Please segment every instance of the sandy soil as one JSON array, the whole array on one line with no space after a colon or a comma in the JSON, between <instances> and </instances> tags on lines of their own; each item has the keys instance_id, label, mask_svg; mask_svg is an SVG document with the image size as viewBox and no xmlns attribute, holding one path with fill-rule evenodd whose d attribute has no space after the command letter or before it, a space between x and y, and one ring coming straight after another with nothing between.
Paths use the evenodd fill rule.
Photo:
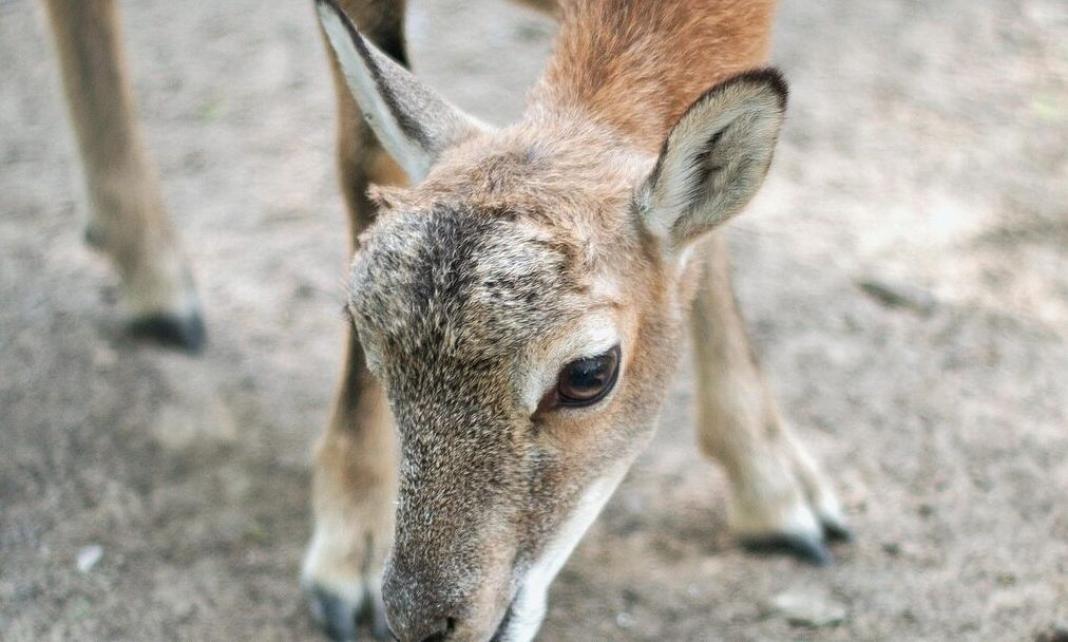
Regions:
<instances>
[{"instance_id":1,"label":"sandy soil","mask_svg":"<svg viewBox=\"0 0 1068 642\"><path fill-rule=\"evenodd\" d=\"M736 549L725 530L725 480L693 447L688 366L680 374L660 433L557 581L542 639L687 640L1024 640L1068 619L1068 8L1062 0L788 1L782 7L775 59L792 81L793 99L783 146L762 196L733 230L740 295L757 345L787 412L836 480L858 536L829 569L814 569L785 558L755 558ZM330 88L308 1L125 2L128 42L148 137L164 176L167 199L193 258L210 325L211 347L197 359L136 343L123 334L112 273L81 244L80 175L58 90L57 71L38 2L2 0L0 21L0 639L318 639L296 588L297 567L308 532L308 448L325 419L340 358L345 227L331 159L333 118ZM552 41L552 24L497 0L423 2L410 22L418 71L461 104L498 123L517 113ZM844 611L837 625L799 627L769 605L784 591L833 601ZM902 306L861 288L869 283L908 290ZM103 554L87 573L78 569L78 555L96 545Z\"/></svg>"}]
</instances>

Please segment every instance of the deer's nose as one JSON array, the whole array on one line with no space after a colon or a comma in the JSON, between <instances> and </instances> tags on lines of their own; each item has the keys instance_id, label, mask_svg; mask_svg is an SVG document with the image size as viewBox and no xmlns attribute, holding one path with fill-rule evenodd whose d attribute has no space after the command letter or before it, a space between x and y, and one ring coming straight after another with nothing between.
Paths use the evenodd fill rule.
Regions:
<instances>
[{"instance_id":1,"label":"deer's nose","mask_svg":"<svg viewBox=\"0 0 1068 642\"><path fill-rule=\"evenodd\" d=\"M442 618L419 623L415 626L404 626L411 623L403 623L397 629L391 620L390 624L390 633L393 639L402 642L447 642L450 638L451 634L455 627L455 620L451 618Z\"/></svg>"},{"instance_id":2,"label":"deer's nose","mask_svg":"<svg viewBox=\"0 0 1068 642\"><path fill-rule=\"evenodd\" d=\"M454 620L451 618L444 618L432 623L427 628L427 630L412 637L423 642L445 642L448 638L454 627ZM424 637L423 633L427 633Z\"/></svg>"},{"instance_id":3,"label":"deer's nose","mask_svg":"<svg viewBox=\"0 0 1068 642\"><path fill-rule=\"evenodd\" d=\"M453 639L460 611L456 596L449 589L450 583L424 567L414 567L395 558L387 568L383 585L383 594L387 620L394 638L400 642L445 642Z\"/></svg>"}]
</instances>

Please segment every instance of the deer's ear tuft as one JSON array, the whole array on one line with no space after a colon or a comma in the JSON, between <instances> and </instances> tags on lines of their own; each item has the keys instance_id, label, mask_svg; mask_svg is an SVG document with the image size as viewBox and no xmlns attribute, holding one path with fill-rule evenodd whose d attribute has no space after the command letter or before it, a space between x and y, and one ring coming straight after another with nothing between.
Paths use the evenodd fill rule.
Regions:
<instances>
[{"instance_id":1,"label":"deer's ear tuft","mask_svg":"<svg viewBox=\"0 0 1068 642\"><path fill-rule=\"evenodd\" d=\"M677 250L734 216L750 201L762 183L769 167L784 117L788 89L780 73L772 69L750 71L728 79L711 88L693 103L673 128L665 141L654 170L640 189L639 200L646 226L672 249Z\"/></svg>"},{"instance_id":2,"label":"deer's ear tuft","mask_svg":"<svg viewBox=\"0 0 1068 642\"><path fill-rule=\"evenodd\" d=\"M417 80L409 71L382 52L362 36L349 18L334 0L316 0L316 7L325 33L349 88L367 122L383 146L388 151L414 182L421 180L444 150L479 132L489 128L449 103Z\"/></svg>"}]
</instances>

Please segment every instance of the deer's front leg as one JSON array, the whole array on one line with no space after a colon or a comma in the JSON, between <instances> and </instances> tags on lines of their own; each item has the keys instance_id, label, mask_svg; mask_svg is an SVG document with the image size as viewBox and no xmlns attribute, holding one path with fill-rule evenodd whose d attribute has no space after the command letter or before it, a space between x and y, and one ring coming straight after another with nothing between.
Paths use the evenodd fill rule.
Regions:
<instances>
[{"instance_id":1,"label":"deer's front leg","mask_svg":"<svg viewBox=\"0 0 1068 642\"><path fill-rule=\"evenodd\" d=\"M696 361L699 441L703 451L723 464L731 483L730 527L744 544L756 549L781 548L820 564L829 561L825 539L849 537L835 493L815 462L785 424L749 344L743 322L737 308L731 284L728 251L722 232L716 232L705 246L705 263L692 313Z\"/></svg>"},{"instance_id":2,"label":"deer's front leg","mask_svg":"<svg viewBox=\"0 0 1068 642\"><path fill-rule=\"evenodd\" d=\"M359 340L350 326L344 370L335 403L333 416L316 449L313 491L314 532L306 552L302 572L302 584L308 595L313 613L331 637L340 640L355 639L358 622L368 624L376 637L385 639L387 631L381 589L383 565L392 544L397 477L397 460L392 421L382 388L367 370ZM361 115L331 54L330 57L338 108L337 155L340 183L349 215L352 249L357 245L357 236L374 220L375 208L366 195L370 184L391 185L405 182L405 176L393 160L385 153ZM400 0L341 0L345 10L378 45L403 63L405 56L402 26L405 4Z\"/></svg>"},{"instance_id":3,"label":"deer's front leg","mask_svg":"<svg viewBox=\"0 0 1068 642\"><path fill-rule=\"evenodd\" d=\"M396 455L390 416L381 386L367 372L358 339L351 335L345 367L332 420L316 449L313 491L314 534L307 550L302 571L302 582L315 616L334 640L355 639L358 620L366 622L377 637L385 637L386 629L381 593L383 564L392 541L396 487Z\"/></svg>"},{"instance_id":4,"label":"deer's front leg","mask_svg":"<svg viewBox=\"0 0 1068 642\"><path fill-rule=\"evenodd\" d=\"M132 314L134 330L195 351L204 341L204 328L190 272L164 208L157 174L144 150L124 61L118 12L114 0L47 0L46 4L59 55L62 79L88 186L90 217L85 235L88 241L111 258L121 277L123 299Z\"/></svg>"}]
</instances>

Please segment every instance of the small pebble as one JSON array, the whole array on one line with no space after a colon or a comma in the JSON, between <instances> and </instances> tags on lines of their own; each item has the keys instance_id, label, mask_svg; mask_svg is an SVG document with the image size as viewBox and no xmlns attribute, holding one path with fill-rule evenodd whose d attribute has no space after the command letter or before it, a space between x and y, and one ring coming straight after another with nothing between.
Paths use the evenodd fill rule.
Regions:
<instances>
[{"instance_id":1,"label":"small pebble","mask_svg":"<svg viewBox=\"0 0 1068 642\"><path fill-rule=\"evenodd\" d=\"M792 624L814 627L823 627L837 624L845 620L847 613L845 606L821 591L813 589L791 589L775 596L771 601L772 610L783 616Z\"/></svg>"},{"instance_id":2,"label":"small pebble","mask_svg":"<svg viewBox=\"0 0 1068 642\"><path fill-rule=\"evenodd\" d=\"M86 546L79 550L76 561L77 569L83 573L87 573L99 562L103 555L103 550L101 546L93 545Z\"/></svg>"}]
</instances>

